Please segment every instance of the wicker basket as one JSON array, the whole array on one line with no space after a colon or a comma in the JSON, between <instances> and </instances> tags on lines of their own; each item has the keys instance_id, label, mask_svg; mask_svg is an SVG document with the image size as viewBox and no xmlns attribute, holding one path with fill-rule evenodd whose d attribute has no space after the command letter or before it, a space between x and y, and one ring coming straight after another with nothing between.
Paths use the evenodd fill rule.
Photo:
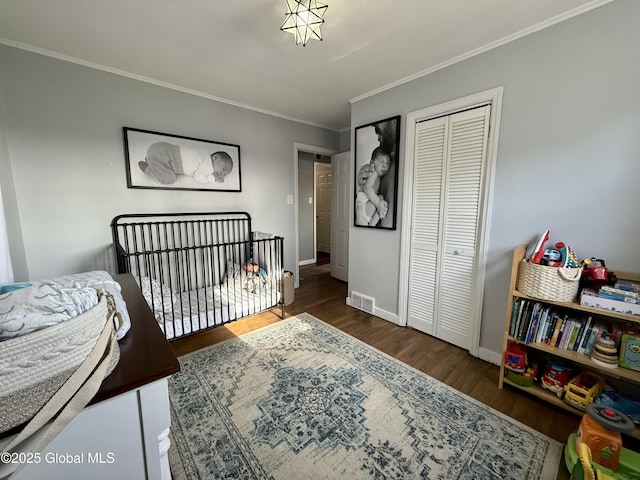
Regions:
<instances>
[{"instance_id":1,"label":"wicker basket","mask_svg":"<svg viewBox=\"0 0 640 480\"><path fill-rule=\"evenodd\" d=\"M518 291L526 295L543 300L557 301L562 302L571 302L576 299L579 288L579 282L583 268L574 268L554 267L536 264L525 259L520 262L520 266L518 280Z\"/></svg>"},{"instance_id":2,"label":"wicker basket","mask_svg":"<svg viewBox=\"0 0 640 480\"><path fill-rule=\"evenodd\" d=\"M5 432L27 421L35 415L65 383L85 360L92 351L105 327L105 322L112 322L109 318L109 310L107 296L102 296L98 304L85 312L71 319L28 334L4 341L0 350L0 410L3 414L0 418L0 434ZM120 357L119 345L115 339L115 330L111 341L112 353L108 359L107 376L116 366Z\"/></svg>"},{"instance_id":3,"label":"wicker basket","mask_svg":"<svg viewBox=\"0 0 640 480\"><path fill-rule=\"evenodd\" d=\"M293 303L295 294L294 285L294 280L293 273L289 271L284 271L282 284L282 288L283 302L285 306L289 305Z\"/></svg>"}]
</instances>

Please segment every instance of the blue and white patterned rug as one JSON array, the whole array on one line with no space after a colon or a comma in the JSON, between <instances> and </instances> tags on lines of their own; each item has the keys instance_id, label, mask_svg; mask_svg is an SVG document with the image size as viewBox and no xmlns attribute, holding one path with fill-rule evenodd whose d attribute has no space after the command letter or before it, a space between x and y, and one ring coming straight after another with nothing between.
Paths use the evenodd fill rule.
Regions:
<instances>
[{"instance_id":1,"label":"blue and white patterned rug","mask_svg":"<svg viewBox=\"0 0 640 480\"><path fill-rule=\"evenodd\" d=\"M561 444L369 346L308 314L303 314L180 358L181 370L169 382L172 423L171 469L175 479L391 479L555 479L560 459Z\"/></svg>"}]
</instances>

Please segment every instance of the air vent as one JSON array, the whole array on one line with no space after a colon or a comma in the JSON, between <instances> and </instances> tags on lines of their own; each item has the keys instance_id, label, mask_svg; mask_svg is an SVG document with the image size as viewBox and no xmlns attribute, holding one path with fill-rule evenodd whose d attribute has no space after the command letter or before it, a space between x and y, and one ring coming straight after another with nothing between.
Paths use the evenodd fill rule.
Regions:
<instances>
[{"instance_id":1,"label":"air vent","mask_svg":"<svg viewBox=\"0 0 640 480\"><path fill-rule=\"evenodd\" d=\"M358 309L370 314L374 315L375 305L375 299L352 291L351 298L351 306Z\"/></svg>"}]
</instances>

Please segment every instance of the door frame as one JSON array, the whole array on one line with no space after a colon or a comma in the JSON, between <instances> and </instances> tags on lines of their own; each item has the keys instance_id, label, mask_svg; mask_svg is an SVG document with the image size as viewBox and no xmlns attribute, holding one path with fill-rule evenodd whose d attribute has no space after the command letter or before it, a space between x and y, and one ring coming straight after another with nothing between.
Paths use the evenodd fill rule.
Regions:
<instances>
[{"instance_id":1,"label":"door frame","mask_svg":"<svg viewBox=\"0 0 640 480\"><path fill-rule=\"evenodd\" d=\"M294 288L299 288L299 264L300 260L299 255L299 230L298 232L299 219L298 196L299 198L298 185L298 171L299 153L302 152L325 155L330 157L338 152L335 150L322 147L309 145L295 142L293 145L293 161L294 183L294 196L293 200L294 210L294 236L295 262L293 274L294 274Z\"/></svg>"},{"instance_id":2,"label":"door frame","mask_svg":"<svg viewBox=\"0 0 640 480\"><path fill-rule=\"evenodd\" d=\"M403 183L403 198L401 240L398 323L404 326L408 324L409 265L411 250L411 221L413 214L413 175L415 151L415 132L417 123L428 119L455 113L482 105L490 104L489 133L479 212L477 251L473 267L476 274L474 295L471 304L472 318L469 331L470 343L469 352L474 356L478 357L482 312L482 307L488 246L488 230L492 208L493 191L502 99L504 86L495 88L430 107L408 113L406 123L405 158L406 158Z\"/></svg>"}]
</instances>

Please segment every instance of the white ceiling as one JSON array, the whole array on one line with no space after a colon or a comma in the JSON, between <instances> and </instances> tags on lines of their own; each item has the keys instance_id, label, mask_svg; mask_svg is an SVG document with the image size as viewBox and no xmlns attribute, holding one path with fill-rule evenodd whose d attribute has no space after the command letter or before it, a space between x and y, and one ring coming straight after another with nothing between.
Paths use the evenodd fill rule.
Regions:
<instances>
[{"instance_id":1,"label":"white ceiling","mask_svg":"<svg viewBox=\"0 0 640 480\"><path fill-rule=\"evenodd\" d=\"M286 0L0 0L0 42L220 100L339 131L350 126L350 101L424 74L605 4L611 0L323 0L328 6L322 30L324 41L311 40L306 47L296 46L293 35L279 30L284 18Z\"/></svg>"}]
</instances>

